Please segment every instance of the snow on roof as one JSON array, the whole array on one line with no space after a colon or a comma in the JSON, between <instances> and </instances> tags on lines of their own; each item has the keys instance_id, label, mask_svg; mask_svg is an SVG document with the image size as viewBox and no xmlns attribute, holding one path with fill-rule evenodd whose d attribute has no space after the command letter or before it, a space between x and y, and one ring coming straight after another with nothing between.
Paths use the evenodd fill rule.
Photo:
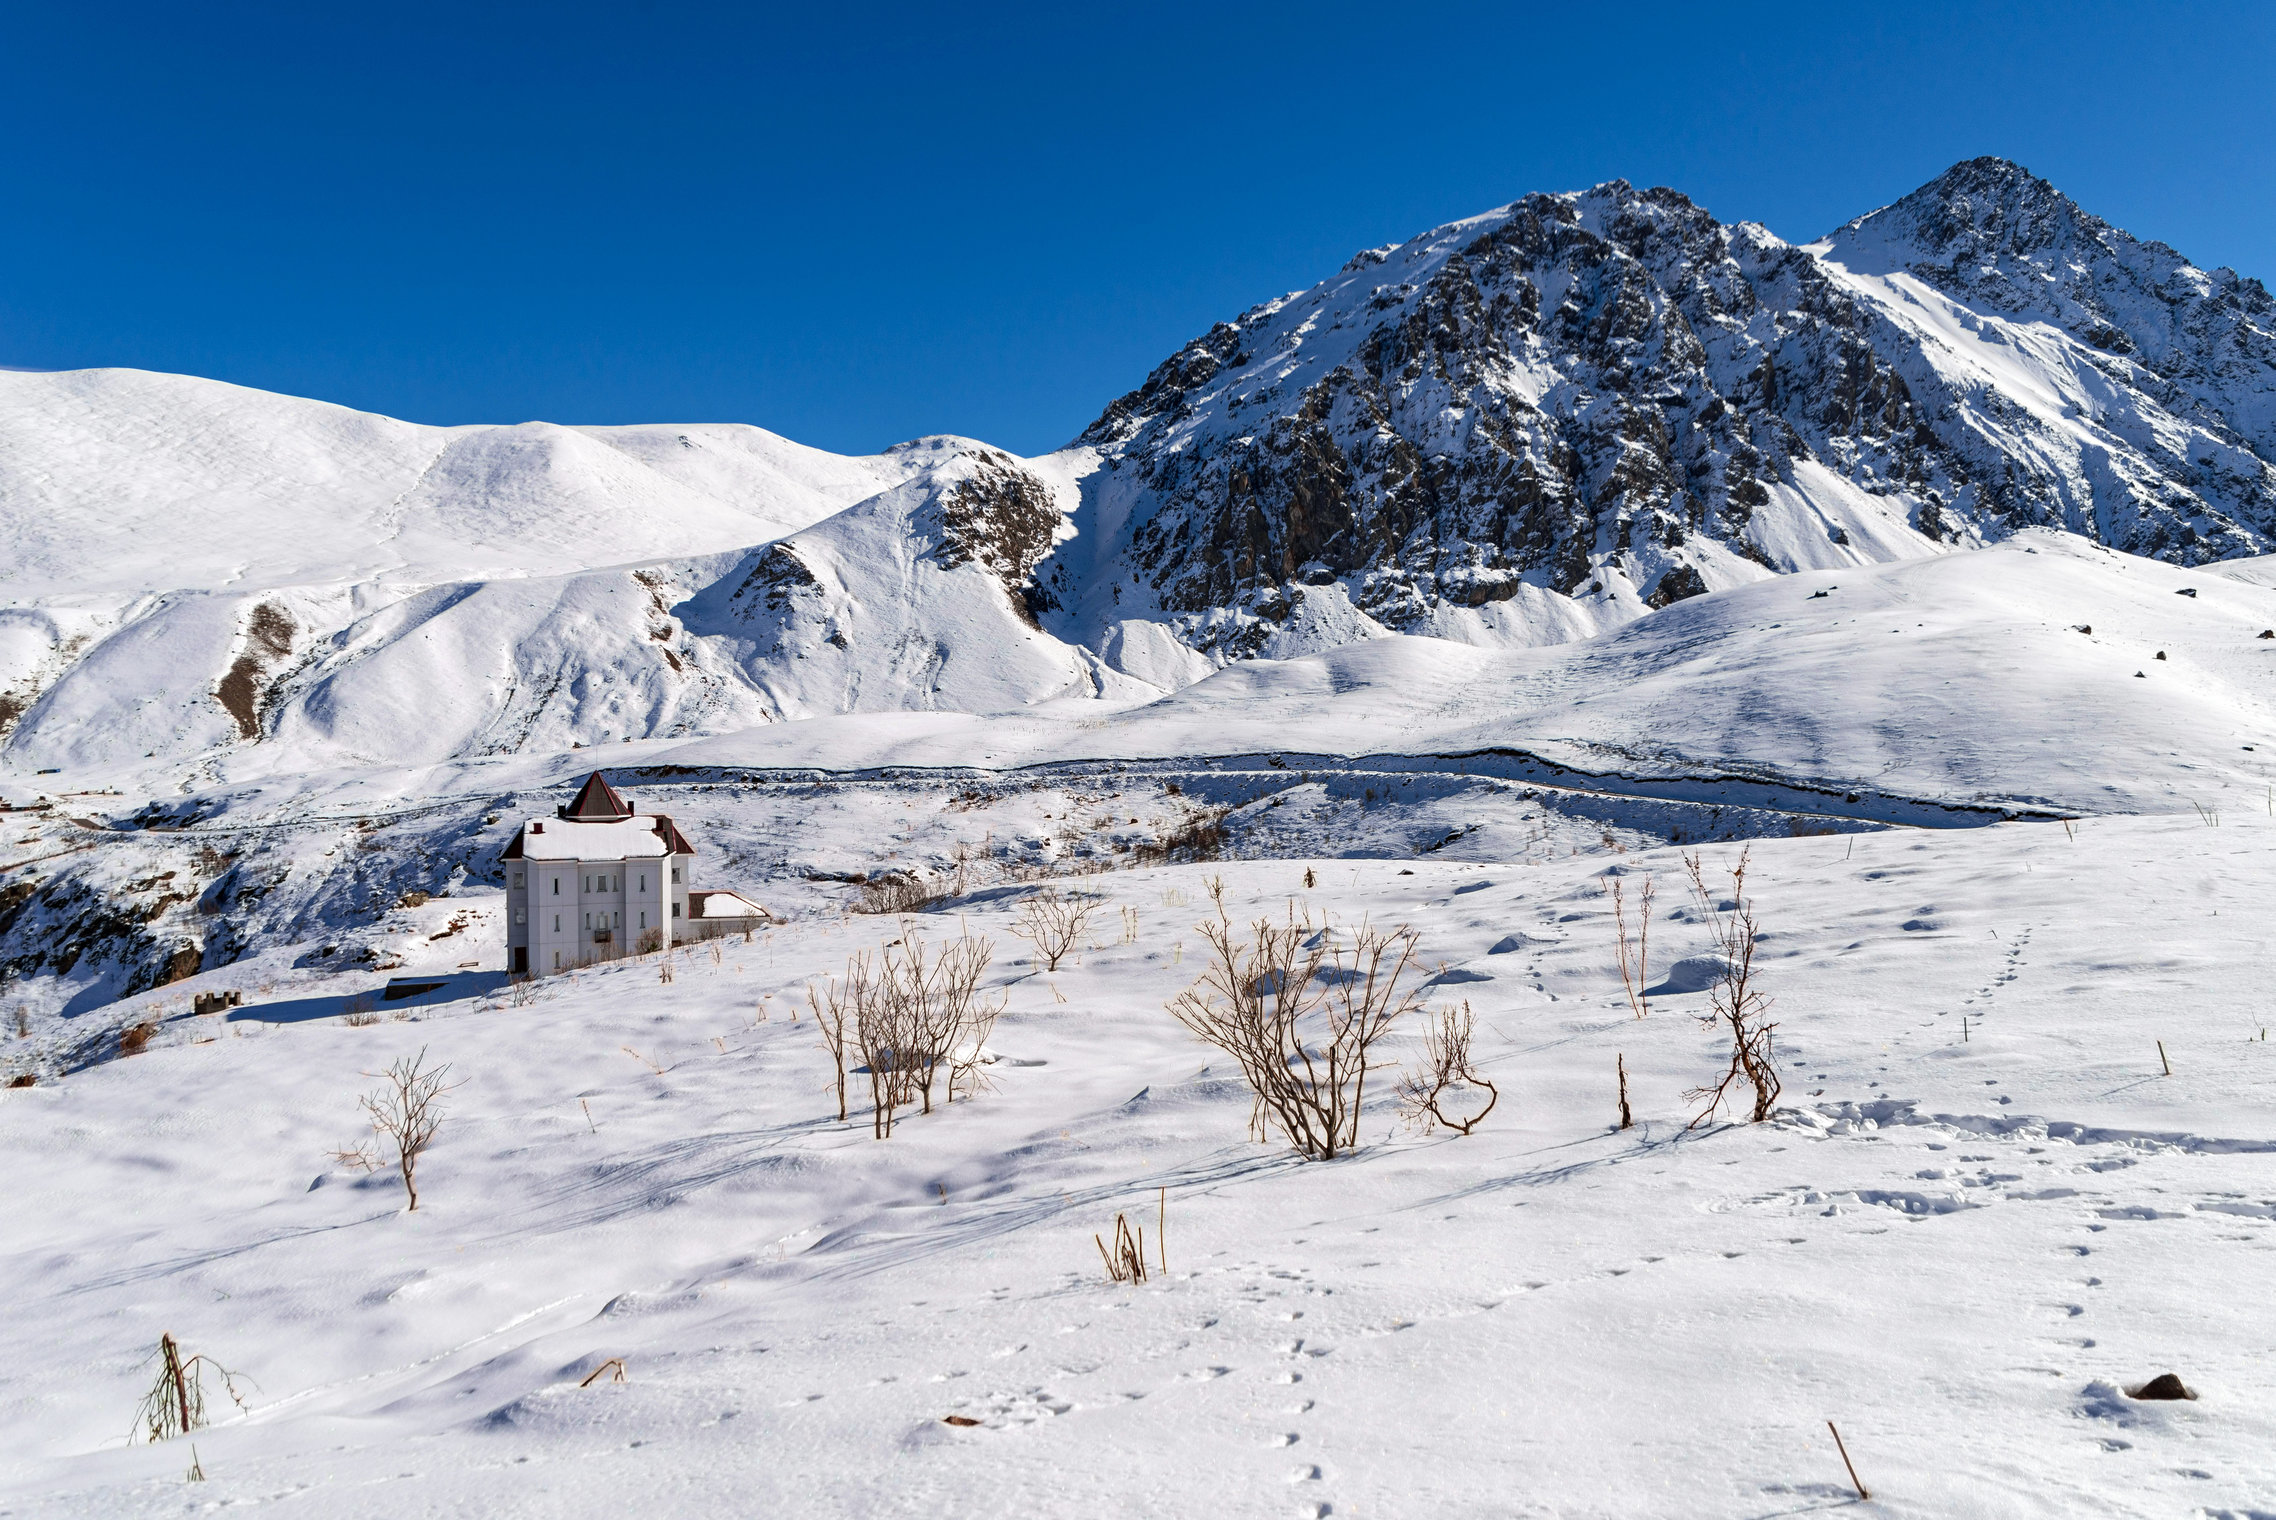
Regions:
<instances>
[{"instance_id":1,"label":"snow on roof","mask_svg":"<svg viewBox=\"0 0 2276 1520\"><path fill-rule=\"evenodd\" d=\"M608 860L663 856L673 852L670 845L679 837L666 818L637 815L617 821L604 823L578 822L558 819L534 820L526 824L517 840L522 857L537 860Z\"/></svg>"},{"instance_id":2,"label":"snow on roof","mask_svg":"<svg viewBox=\"0 0 2276 1520\"><path fill-rule=\"evenodd\" d=\"M768 910L735 892L727 890L707 890L689 892L690 916L696 918L773 918Z\"/></svg>"}]
</instances>

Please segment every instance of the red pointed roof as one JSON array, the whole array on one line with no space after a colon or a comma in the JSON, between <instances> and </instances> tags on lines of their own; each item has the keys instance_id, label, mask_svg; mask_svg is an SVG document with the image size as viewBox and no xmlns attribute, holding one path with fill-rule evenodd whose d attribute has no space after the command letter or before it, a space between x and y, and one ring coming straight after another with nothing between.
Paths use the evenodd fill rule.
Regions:
<instances>
[{"instance_id":1,"label":"red pointed roof","mask_svg":"<svg viewBox=\"0 0 2276 1520\"><path fill-rule=\"evenodd\" d=\"M630 805L613 790L599 772L595 771L589 777L573 802L558 810L558 816L566 820L581 822L613 822L629 818L633 811Z\"/></svg>"}]
</instances>

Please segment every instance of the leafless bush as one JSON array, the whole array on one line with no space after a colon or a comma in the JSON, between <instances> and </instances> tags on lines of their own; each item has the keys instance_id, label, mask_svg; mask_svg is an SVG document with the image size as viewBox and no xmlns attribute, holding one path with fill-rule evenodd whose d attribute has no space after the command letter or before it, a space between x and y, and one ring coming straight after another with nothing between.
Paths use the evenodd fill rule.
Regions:
<instances>
[{"instance_id":1,"label":"leafless bush","mask_svg":"<svg viewBox=\"0 0 2276 1520\"><path fill-rule=\"evenodd\" d=\"M1143 1227L1133 1230L1123 1214L1118 1213L1115 1228L1115 1240L1111 1249L1102 1237L1094 1233L1094 1240L1106 1265L1110 1280L1115 1283L1141 1283L1147 1280L1148 1270L1143 1245Z\"/></svg>"},{"instance_id":2,"label":"leafless bush","mask_svg":"<svg viewBox=\"0 0 2276 1520\"><path fill-rule=\"evenodd\" d=\"M666 985L671 984L675 981L675 969L672 956L667 952L659 959L659 982Z\"/></svg>"},{"instance_id":3,"label":"leafless bush","mask_svg":"<svg viewBox=\"0 0 2276 1520\"><path fill-rule=\"evenodd\" d=\"M1090 918L1104 900L1090 895L1061 893L1058 889L1049 887L1022 900L1012 933L1032 942L1048 971L1057 971L1060 961L1077 946Z\"/></svg>"},{"instance_id":4,"label":"leafless bush","mask_svg":"<svg viewBox=\"0 0 2276 1520\"><path fill-rule=\"evenodd\" d=\"M1604 886L1613 903L1620 970L1627 998L1636 1017L1640 1019L1648 1015L1648 999L1646 994L1649 930L1656 887L1655 879L1647 874L1643 879L1639 896L1637 933L1631 941L1627 917L1624 879L1616 874L1608 878Z\"/></svg>"},{"instance_id":5,"label":"leafless bush","mask_svg":"<svg viewBox=\"0 0 2276 1520\"><path fill-rule=\"evenodd\" d=\"M209 1376L217 1381L235 1404L244 1405L236 1386L238 1376L202 1354L185 1358L170 1333L162 1334L159 1347L152 1357L159 1363L156 1379L137 1407L135 1422L136 1433L151 1444L183 1435L208 1425L205 1384Z\"/></svg>"},{"instance_id":6,"label":"leafless bush","mask_svg":"<svg viewBox=\"0 0 2276 1520\"><path fill-rule=\"evenodd\" d=\"M1427 1134L1433 1123L1442 1124L1467 1137L1498 1103L1498 1088L1472 1068L1470 1044L1475 1020L1466 1000L1459 1009L1442 1008L1426 1034L1423 1067L1403 1077L1400 1090L1402 1111ZM1442 1104L1455 1089L1466 1086L1486 1092L1485 1106L1467 1117L1452 1117Z\"/></svg>"},{"instance_id":7,"label":"leafless bush","mask_svg":"<svg viewBox=\"0 0 2276 1520\"><path fill-rule=\"evenodd\" d=\"M1744 889L1750 851L1744 851L1731 871L1731 893L1727 905L1710 891L1699 855L1683 857L1692 889L1725 968L1710 990L1710 1011L1700 1016L1704 1024L1724 1030L1732 1041L1728 1067L1717 1084L1688 1091L1684 1097L1706 1105L1691 1123L1694 1128L1719 1111L1733 1085L1744 1082L1754 1094L1749 1122L1762 1122L1770 1116L1782 1086L1773 1061L1773 1024L1765 1018L1772 1001L1754 988L1751 961L1760 932L1754 906Z\"/></svg>"},{"instance_id":8,"label":"leafless bush","mask_svg":"<svg viewBox=\"0 0 2276 1520\"><path fill-rule=\"evenodd\" d=\"M868 958L865 952L849 960L845 979L827 978L820 987L809 984L808 997L825 1044L833 1057L839 1122L847 1119L847 1056L854 1012L865 1002L870 971Z\"/></svg>"},{"instance_id":9,"label":"leafless bush","mask_svg":"<svg viewBox=\"0 0 2276 1520\"><path fill-rule=\"evenodd\" d=\"M449 1065L426 1069L424 1046L416 1057L395 1062L383 1074L383 1086L360 1100L375 1133L396 1150L396 1164L407 1190L410 1212L417 1209L416 1169L421 1156L431 1144L441 1124L441 1099L460 1084L446 1084Z\"/></svg>"},{"instance_id":10,"label":"leafless bush","mask_svg":"<svg viewBox=\"0 0 2276 1520\"><path fill-rule=\"evenodd\" d=\"M857 913L890 915L918 911L937 899L918 875L905 871L890 871L871 875L860 883L857 897L849 910Z\"/></svg>"},{"instance_id":11,"label":"leafless bush","mask_svg":"<svg viewBox=\"0 0 2276 1520\"><path fill-rule=\"evenodd\" d=\"M1415 964L1417 934L1406 925L1387 932L1364 922L1348 932L1297 914L1293 902L1283 923L1260 918L1245 938L1229 917L1220 878L1209 883L1219 917L1197 927L1213 953L1209 969L1168 1008L1191 1033L1234 1058L1253 1092L1252 1135L1261 1140L1276 1128L1302 1156L1329 1160L1354 1148L1375 1047L1399 1018L1422 1004L1420 991L1399 991L1399 981Z\"/></svg>"},{"instance_id":12,"label":"leafless bush","mask_svg":"<svg viewBox=\"0 0 2276 1520\"><path fill-rule=\"evenodd\" d=\"M634 954L641 955L656 953L664 948L663 931L661 927L651 927L640 932L634 943Z\"/></svg>"},{"instance_id":13,"label":"leafless bush","mask_svg":"<svg viewBox=\"0 0 2276 1520\"><path fill-rule=\"evenodd\" d=\"M858 1055L870 1081L875 1136L889 1138L900 1110L916 1104L929 1114L937 1081L945 1087L944 1102L976 1095L984 1046L1004 1005L1001 997L984 997L979 986L994 952L989 941L966 936L936 949L927 945L909 925L898 943L885 948L874 962L866 951L849 959L845 974L808 994L835 1066L841 1121L846 1113L845 1072L848 1052Z\"/></svg>"},{"instance_id":14,"label":"leafless bush","mask_svg":"<svg viewBox=\"0 0 2276 1520\"><path fill-rule=\"evenodd\" d=\"M507 986L508 1005L514 1008L527 1008L535 1003L535 989L534 978L527 974L509 975Z\"/></svg>"}]
</instances>

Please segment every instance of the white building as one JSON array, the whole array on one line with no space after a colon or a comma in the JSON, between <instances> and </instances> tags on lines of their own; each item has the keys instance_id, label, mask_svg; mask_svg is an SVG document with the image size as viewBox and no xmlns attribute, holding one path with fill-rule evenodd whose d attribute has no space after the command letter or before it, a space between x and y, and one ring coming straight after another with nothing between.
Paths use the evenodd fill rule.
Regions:
<instances>
[{"instance_id":1,"label":"white building","mask_svg":"<svg viewBox=\"0 0 2276 1520\"><path fill-rule=\"evenodd\" d=\"M664 814L640 815L595 772L554 819L529 820L501 856L507 883L509 973L544 974L731 930L745 930L769 919L765 910L732 892L691 890L695 848Z\"/></svg>"}]
</instances>

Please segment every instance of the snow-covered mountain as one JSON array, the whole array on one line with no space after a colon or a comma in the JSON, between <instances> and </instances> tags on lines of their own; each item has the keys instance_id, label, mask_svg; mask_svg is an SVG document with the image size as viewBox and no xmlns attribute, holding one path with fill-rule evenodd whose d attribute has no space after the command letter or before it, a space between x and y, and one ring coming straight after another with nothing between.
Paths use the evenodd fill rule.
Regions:
<instances>
[{"instance_id":1,"label":"snow-covered mountain","mask_svg":"<svg viewBox=\"0 0 2276 1520\"><path fill-rule=\"evenodd\" d=\"M970 439L925 438L867 458L839 458L748 427L426 427L206 381L125 371L0 375L0 723L10 769L169 785L324 766L391 765L738 730L783 719L898 710L1006 711L1060 698L1144 702L1240 659L1311 654L1396 631L1495 648L1584 640L1686 598L1786 573L1940 555L2044 524L2178 565L2259 554L2276 542L2276 313L2263 287L2112 229L2015 165L1980 159L1811 245L1789 245L1755 224L1723 224L1676 192L1614 184L1524 200L1355 257L1335 277L1213 327L1056 455L1024 460Z\"/></svg>"},{"instance_id":2,"label":"snow-covered mountain","mask_svg":"<svg viewBox=\"0 0 2276 1520\"><path fill-rule=\"evenodd\" d=\"M1539 195L1356 257L1333 278L1217 325L1111 406L1081 439L1102 461L1085 496L1090 528L1045 572L1069 636L1088 639L1133 616L1164 620L1196 647L1236 655L1320 647L1383 627L1483 643L1552 643L1687 596L1780 572L1905 557L1985 542L2027 525L2059 525L2129 552L2186 564L2265 551L2276 531L2276 308L2259 282L2195 269L2163 245L2137 243L2013 164L1979 159L1819 242L1797 248L1753 224L1724 225L1676 192L1611 183L1580 194Z\"/></svg>"}]
</instances>

